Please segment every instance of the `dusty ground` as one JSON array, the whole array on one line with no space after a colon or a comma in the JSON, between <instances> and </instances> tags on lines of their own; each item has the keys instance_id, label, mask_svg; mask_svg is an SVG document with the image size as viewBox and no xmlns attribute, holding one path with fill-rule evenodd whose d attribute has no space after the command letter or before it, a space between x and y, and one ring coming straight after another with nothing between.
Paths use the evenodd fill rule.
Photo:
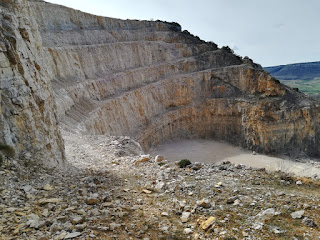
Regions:
<instances>
[{"instance_id":1,"label":"dusty ground","mask_svg":"<svg viewBox=\"0 0 320 240\"><path fill-rule=\"evenodd\" d=\"M216 163L220 164L224 161L229 161L234 164L243 164L255 168L264 168L269 171L281 171L293 175L304 177L315 177L320 176L320 162L315 159L298 159L293 161L286 157L282 158L269 156L258 154L254 154L250 151L226 143L208 140L198 139L196 140L190 140L168 141L150 150L149 149L150 154L155 156L159 154L166 156L166 159L170 161L176 161L187 158L193 161L210 164Z\"/></svg>"},{"instance_id":2,"label":"dusty ground","mask_svg":"<svg viewBox=\"0 0 320 240\"><path fill-rule=\"evenodd\" d=\"M175 163L164 161L156 162L154 156L148 162L146 157L140 157L141 150L135 142L126 137L81 136L64 132L68 161L65 170L46 169L36 166L27 166L35 170L30 171L14 162L6 163L0 170L1 187L0 192L0 210L1 216L0 225L1 239L180 239L320 239L319 227L320 223L320 183L317 179L305 178L297 178L280 172L268 173L263 169L256 169L242 165L236 165L228 163L215 164L192 164L185 168L178 167Z\"/></svg>"}]
</instances>

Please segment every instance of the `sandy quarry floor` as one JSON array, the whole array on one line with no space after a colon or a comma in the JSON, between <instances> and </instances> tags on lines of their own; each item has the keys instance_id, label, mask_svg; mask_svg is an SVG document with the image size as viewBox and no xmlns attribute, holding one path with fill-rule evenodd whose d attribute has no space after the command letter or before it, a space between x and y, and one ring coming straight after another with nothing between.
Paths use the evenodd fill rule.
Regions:
<instances>
[{"instance_id":1,"label":"sandy quarry floor","mask_svg":"<svg viewBox=\"0 0 320 240\"><path fill-rule=\"evenodd\" d=\"M220 163L224 161L229 161L234 164L243 164L255 168L265 168L269 171L280 171L298 176L311 177L320 176L320 162L313 161L305 159L304 160L296 161L274 157L270 157L265 155L256 154L238 147L233 146L229 144L215 141L198 139L200 140L184 140L167 142L158 146L155 148L150 150L150 155L164 155L170 161L177 161L183 159L188 159L194 162L209 163L207 164Z\"/></svg>"}]
</instances>

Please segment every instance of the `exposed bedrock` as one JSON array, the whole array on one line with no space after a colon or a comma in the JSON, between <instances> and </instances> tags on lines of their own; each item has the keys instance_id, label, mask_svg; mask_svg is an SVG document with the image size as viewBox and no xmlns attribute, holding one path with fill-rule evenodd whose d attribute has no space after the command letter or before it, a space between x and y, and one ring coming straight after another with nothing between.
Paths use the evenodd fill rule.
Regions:
<instances>
[{"instance_id":1,"label":"exposed bedrock","mask_svg":"<svg viewBox=\"0 0 320 240\"><path fill-rule=\"evenodd\" d=\"M64 144L57 125L57 116L56 105L53 92L51 86L51 78L48 73L50 67L43 58L46 54L43 48L42 42L37 23L33 17L33 12L24 1L5 0L0 2L0 99L1 103L0 112L0 143L15 147L17 157L25 162L25 164L30 164L34 161L40 161L49 165L56 165L63 162L64 157Z\"/></svg>"},{"instance_id":2,"label":"exposed bedrock","mask_svg":"<svg viewBox=\"0 0 320 240\"><path fill-rule=\"evenodd\" d=\"M61 138L57 129L57 116L61 127L72 131L93 134L128 135L134 138L146 149L168 139L177 138L209 138L226 141L253 150L264 153L293 155L303 153L313 156L320 156L319 139L320 109L319 105L302 94L284 86L249 59L237 56L227 47L219 48L213 43L207 43L185 31L181 33L181 27L174 23L112 19L88 14L64 7L39 1L31 0L24 2L8 1L4 4L20 22L12 25L18 48L11 50L15 54L20 54L18 63L10 62L10 53L2 51L7 62L1 65L6 72L2 88L2 109L14 110L19 109L14 118L26 119L35 126L47 131L47 137L43 136L43 143L34 144L35 149L40 144L42 152L59 152L61 156L54 156L58 160L63 154ZM6 92L13 80L17 82L21 80L24 89L28 88L23 101L29 108L16 106ZM25 131L18 128L19 124L10 119L7 125L3 124L12 133L3 136L4 141L9 144L16 144L7 137L16 132L16 142L23 142ZM21 29L22 22L28 20L29 24ZM24 116L22 109L27 109L30 116ZM14 86L15 92L22 93L18 86ZM9 119L2 110L2 118ZM24 10L13 10L22 5ZM17 18L18 14L23 14L23 18ZM46 141L52 144L47 148ZM34 101L35 108L30 107ZM2 22L8 21L3 17Z\"/></svg>"}]
</instances>

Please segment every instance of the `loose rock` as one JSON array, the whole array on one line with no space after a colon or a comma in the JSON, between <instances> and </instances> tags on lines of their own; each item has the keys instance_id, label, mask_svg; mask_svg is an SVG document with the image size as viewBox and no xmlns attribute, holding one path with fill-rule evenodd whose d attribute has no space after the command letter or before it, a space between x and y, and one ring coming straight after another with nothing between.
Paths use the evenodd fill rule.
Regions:
<instances>
[{"instance_id":1,"label":"loose rock","mask_svg":"<svg viewBox=\"0 0 320 240\"><path fill-rule=\"evenodd\" d=\"M207 221L202 222L201 227L202 230L206 230L215 222L216 218L212 216L210 217L206 220Z\"/></svg>"}]
</instances>

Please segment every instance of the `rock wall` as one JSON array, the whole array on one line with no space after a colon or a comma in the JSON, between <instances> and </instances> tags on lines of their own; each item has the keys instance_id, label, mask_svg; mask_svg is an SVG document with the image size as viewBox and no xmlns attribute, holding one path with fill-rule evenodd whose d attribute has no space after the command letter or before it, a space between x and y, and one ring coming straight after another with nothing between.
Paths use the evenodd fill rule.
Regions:
<instances>
[{"instance_id":1,"label":"rock wall","mask_svg":"<svg viewBox=\"0 0 320 240\"><path fill-rule=\"evenodd\" d=\"M63 162L64 156L64 144L57 126L57 119L55 99L53 93L48 72L48 65L43 57L44 53L41 38L36 21L33 19L34 14L31 8L23 1L5 0L0 3L0 76L0 98L1 102L0 115L0 142L14 147L16 151L18 158L28 164L34 161L40 161L49 165L56 165Z\"/></svg>"},{"instance_id":2,"label":"rock wall","mask_svg":"<svg viewBox=\"0 0 320 240\"><path fill-rule=\"evenodd\" d=\"M92 15L75 10L41 1L30 0L23 3L27 6L23 12L25 18L31 21L26 30L20 30L18 25L14 27L16 34L20 36L20 41L33 47L38 51L32 56L37 64L29 64L25 71L35 82L37 89L46 88L46 105L36 111L51 112L49 124L44 124L35 117L31 122L44 128L50 126L51 135L46 140L54 143L62 149L61 139L57 129L56 113L61 127L73 131L93 134L128 135L138 140L145 149L168 139L177 138L211 138L225 141L264 153L291 154L304 153L319 157L320 110L319 105L303 95L282 85L249 59L236 56L228 47L218 48L216 44L205 42L185 31L181 32L181 27L176 23L111 19ZM19 64L11 65L7 69L15 69L19 73ZM51 92L51 84L55 97L56 109ZM37 97L34 91L27 96ZM24 59L29 55L25 54L19 59ZM23 14L15 10L14 15ZM41 76L41 81L36 80Z\"/></svg>"}]
</instances>

